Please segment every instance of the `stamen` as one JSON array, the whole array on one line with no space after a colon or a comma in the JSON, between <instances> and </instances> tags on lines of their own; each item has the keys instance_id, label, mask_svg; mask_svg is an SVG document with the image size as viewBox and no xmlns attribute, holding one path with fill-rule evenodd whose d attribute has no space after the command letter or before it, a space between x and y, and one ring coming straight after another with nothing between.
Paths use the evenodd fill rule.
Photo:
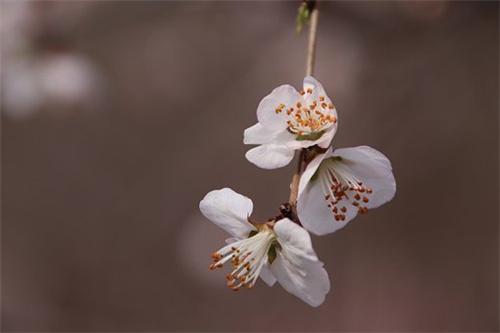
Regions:
<instances>
[{"instance_id":1,"label":"stamen","mask_svg":"<svg viewBox=\"0 0 500 333\"><path fill-rule=\"evenodd\" d=\"M275 112L276 114L281 113L286 106L284 104L280 104L275 110Z\"/></svg>"},{"instance_id":2,"label":"stamen","mask_svg":"<svg viewBox=\"0 0 500 333\"><path fill-rule=\"evenodd\" d=\"M369 210L364 204L368 203L373 190L363 184L360 180L355 177L342 161L337 160L333 158L323 162L320 170L321 184L323 191L325 200L334 217L335 221L345 221L348 210L357 209L359 213L365 213ZM343 205L339 206L342 201ZM349 203L352 205L347 205Z\"/></svg>"},{"instance_id":3,"label":"stamen","mask_svg":"<svg viewBox=\"0 0 500 333\"><path fill-rule=\"evenodd\" d=\"M337 122L337 118L330 109L328 109L329 104L327 104L325 96L320 96L318 100L311 100L307 99L308 105L303 104L304 98L296 102L293 107L289 107L286 111L286 115L290 117L287 119L288 130L298 136L308 135L320 133L328 128ZM284 109L283 104L279 104L277 108L275 109L276 113L281 113ZM312 94L313 90L311 88L307 89L307 94Z\"/></svg>"},{"instance_id":4,"label":"stamen","mask_svg":"<svg viewBox=\"0 0 500 333\"><path fill-rule=\"evenodd\" d=\"M266 225L258 226L259 231L254 235L246 239L241 240L226 246L211 255L215 262L209 266L211 270L222 267L226 262L231 261L233 269L226 277L228 287L235 291L239 290L241 287L252 288L256 282L262 268L266 261L268 251L276 237L274 233L270 227Z\"/></svg>"}]
</instances>

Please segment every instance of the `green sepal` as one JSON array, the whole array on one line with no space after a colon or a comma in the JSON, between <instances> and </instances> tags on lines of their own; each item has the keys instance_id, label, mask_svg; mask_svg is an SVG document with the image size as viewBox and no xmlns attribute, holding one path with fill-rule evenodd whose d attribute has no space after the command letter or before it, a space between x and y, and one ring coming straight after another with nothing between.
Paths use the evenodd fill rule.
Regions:
<instances>
[{"instance_id":1,"label":"green sepal","mask_svg":"<svg viewBox=\"0 0 500 333\"><path fill-rule=\"evenodd\" d=\"M311 13L308 6L306 2L303 2L299 8L296 20L296 29L297 33L300 33L305 25L308 23L310 16Z\"/></svg>"},{"instance_id":2,"label":"green sepal","mask_svg":"<svg viewBox=\"0 0 500 333\"><path fill-rule=\"evenodd\" d=\"M297 135L296 140L299 141L307 141L305 140L313 141L318 139L324 134L325 130L322 130L322 131L310 133L309 134Z\"/></svg>"},{"instance_id":3,"label":"green sepal","mask_svg":"<svg viewBox=\"0 0 500 333\"><path fill-rule=\"evenodd\" d=\"M269 249L267 254L268 256L268 263L271 265L273 263L277 256L277 250L280 249L281 249L281 247L279 243L275 241L275 242L272 243Z\"/></svg>"}]
</instances>

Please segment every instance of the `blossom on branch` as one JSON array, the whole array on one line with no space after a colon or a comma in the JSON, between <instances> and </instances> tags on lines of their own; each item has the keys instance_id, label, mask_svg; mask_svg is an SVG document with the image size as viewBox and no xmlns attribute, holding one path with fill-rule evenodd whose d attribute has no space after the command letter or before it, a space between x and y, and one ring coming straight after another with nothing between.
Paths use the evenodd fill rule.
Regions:
<instances>
[{"instance_id":1,"label":"blossom on branch","mask_svg":"<svg viewBox=\"0 0 500 333\"><path fill-rule=\"evenodd\" d=\"M248 219L253 209L253 204L250 199L227 188L209 192L200 203L200 209L204 216L214 223L228 232L232 237L226 241L227 245L212 254L213 262L209 269L221 268L225 263L230 262L233 270L226 277L228 287L236 291L243 287L252 288L259 276L271 287L277 280L285 290L301 299L308 304L315 307L323 303L325 296L330 289L330 281L326 271L314 252L308 232L287 218L282 218L277 221L253 225Z\"/></svg>"},{"instance_id":2,"label":"blossom on branch","mask_svg":"<svg viewBox=\"0 0 500 333\"><path fill-rule=\"evenodd\" d=\"M318 235L322 235L334 232L343 227L359 213L364 213L369 209L378 207L392 199L395 195L396 185L390 161L382 153L368 146L360 146L354 148L334 149L330 148L326 153L318 155L309 163L301 177L299 187L297 209L298 216L304 228Z\"/></svg>"},{"instance_id":3,"label":"blossom on branch","mask_svg":"<svg viewBox=\"0 0 500 333\"><path fill-rule=\"evenodd\" d=\"M335 107L319 82L311 76L306 76L303 83L303 90L299 92L289 85L282 85L275 89L261 101L257 109L258 123L244 130L244 144L255 144L260 146L250 149L246 154L246 158L252 163L264 169L273 169L285 166L293 159L294 151L300 149L317 145L322 148L329 147L337 128L337 113Z\"/></svg>"}]
</instances>

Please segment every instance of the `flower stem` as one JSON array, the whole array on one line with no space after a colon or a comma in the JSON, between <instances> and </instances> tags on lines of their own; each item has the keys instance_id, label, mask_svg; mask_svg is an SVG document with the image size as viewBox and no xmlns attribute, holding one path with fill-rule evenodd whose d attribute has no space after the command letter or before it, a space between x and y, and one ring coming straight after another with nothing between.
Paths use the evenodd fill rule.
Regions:
<instances>
[{"instance_id":1,"label":"flower stem","mask_svg":"<svg viewBox=\"0 0 500 333\"><path fill-rule=\"evenodd\" d=\"M305 160L305 149L301 149L299 155L299 157L296 171L295 172L292 177L292 179L290 187L290 191L289 202L292 207L292 209L295 209L298 194L298 190L300 178Z\"/></svg>"},{"instance_id":2,"label":"flower stem","mask_svg":"<svg viewBox=\"0 0 500 333\"><path fill-rule=\"evenodd\" d=\"M317 34L318 16L318 10L315 1L312 5L312 11L310 19L309 28L308 43L307 56L306 71L306 75L313 75L314 68L315 62L316 39Z\"/></svg>"},{"instance_id":3,"label":"flower stem","mask_svg":"<svg viewBox=\"0 0 500 333\"><path fill-rule=\"evenodd\" d=\"M312 75L314 70L315 58L316 40L318 20L318 11L316 1L306 1L308 6L311 11L309 26L308 45L307 53L306 68L306 75ZM292 180L290 186L290 190L289 203L292 209L293 215L296 216L296 207L297 201L300 176L305 166L306 156L306 150L301 148L299 155L298 163L297 168L295 172L292 177Z\"/></svg>"}]
</instances>

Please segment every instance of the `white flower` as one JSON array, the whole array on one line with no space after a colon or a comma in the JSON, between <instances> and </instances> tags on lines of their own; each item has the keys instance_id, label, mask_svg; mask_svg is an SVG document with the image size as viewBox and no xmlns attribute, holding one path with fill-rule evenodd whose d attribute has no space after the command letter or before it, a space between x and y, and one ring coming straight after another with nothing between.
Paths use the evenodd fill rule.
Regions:
<instances>
[{"instance_id":1,"label":"white flower","mask_svg":"<svg viewBox=\"0 0 500 333\"><path fill-rule=\"evenodd\" d=\"M298 217L305 228L315 234L322 235L333 232L343 227L359 213L365 213L368 209L375 208L391 200L395 196L396 186L390 162L383 154L374 149L367 146L360 146L355 148L335 149L330 148L325 154L318 155L309 163L300 180L297 208Z\"/></svg>"},{"instance_id":2,"label":"white flower","mask_svg":"<svg viewBox=\"0 0 500 333\"><path fill-rule=\"evenodd\" d=\"M228 188L209 192L200 203L200 209L204 216L233 236L225 242L229 244L212 254L214 262L209 268L213 269L221 267L229 261L234 269L227 276L227 286L236 291L241 287L253 287L259 275L270 287L277 281L289 292L312 306L318 306L323 303L325 296L330 289L330 282L326 271L313 250L310 237L306 230L286 218L273 223L254 225L248 222L248 218L253 209L253 202L248 198L239 194Z\"/></svg>"},{"instance_id":3,"label":"white flower","mask_svg":"<svg viewBox=\"0 0 500 333\"><path fill-rule=\"evenodd\" d=\"M259 167L266 169L273 169L282 167L288 164L293 158L295 150L316 145L326 149L330 144L337 128L337 112L331 101L326 94L321 84L311 76L306 76L303 83L303 90L299 93L291 85L282 85L275 89L260 102L257 111L258 123L244 131L244 143L261 145L249 150L246 154L246 158L251 162Z\"/></svg>"}]
</instances>

